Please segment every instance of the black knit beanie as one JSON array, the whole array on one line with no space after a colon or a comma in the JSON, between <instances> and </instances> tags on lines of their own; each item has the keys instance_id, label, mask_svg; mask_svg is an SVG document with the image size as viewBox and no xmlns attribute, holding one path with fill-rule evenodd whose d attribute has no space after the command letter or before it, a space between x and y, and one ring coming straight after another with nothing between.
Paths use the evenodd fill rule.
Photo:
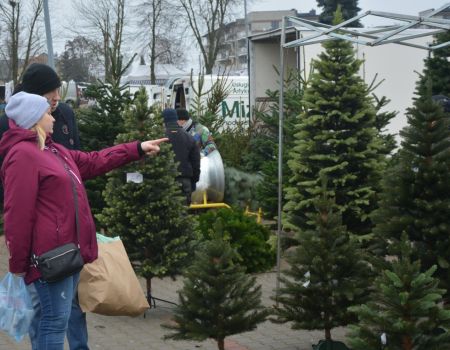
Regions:
<instances>
[{"instance_id":1,"label":"black knit beanie","mask_svg":"<svg viewBox=\"0 0 450 350\"><path fill-rule=\"evenodd\" d=\"M54 70L50 67L44 64L34 63L28 67L23 76L21 85L19 90L34 94L43 95L60 87L61 86L61 82L58 76Z\"/></svg>"},{"instance_id":2,"label":"black knit beanie","mask_svg":"<svg viewBox=\"0 0 450 350\"><path fill-rule=\"evenodd\" d=\"M178 117L178 120L189 120L190 118L189 114L187 110L182 108L177 108L176 112Z\"/></svg>"}]
</instances>

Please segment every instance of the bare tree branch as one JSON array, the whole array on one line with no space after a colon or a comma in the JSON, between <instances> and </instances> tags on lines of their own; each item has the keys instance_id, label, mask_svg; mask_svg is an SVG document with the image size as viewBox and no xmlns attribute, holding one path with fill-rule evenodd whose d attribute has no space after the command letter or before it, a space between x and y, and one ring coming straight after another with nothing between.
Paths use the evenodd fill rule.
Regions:
<instances>
[{"instance_id":1,"label":"bare tree branch","mask_svg":"<svg viewBox=\"0 0 450 350\"><path fill-rule=\"evenodd\" d=\"M105 80L118 79L119 70L115 70L118 66L118 61L123 59L122 46L124 38L124 30L126 23L126 0L97 0L94 2L90 0L78 0L73 4L80 18L80 23L84 28L84 35L95 36L101 38L103 45L103 51L105 74Z\"/></svg>"},{"instance_id":2,"label":"bare tree branch","mask_svg":"<svg viewBox=\"0 0 450 350\"><path fill-rule=\"evenodd\" d=\"M37 40L33 40L34 35L37 22L42 13L43 9L43 0L38 0L36 4L35 5L34 11L34 15L31 20L31 22L29 26L28 38L25 56L24 63L24 67L28 66L30 58L31 55L34 47L36 46ZM19 80L21 80L24 72L24 69L20 74Z\"/></svg>"},{"instance_id":3,"label":"bare tree branch","mask_svg":"<svg viewBox=\"0 0 450 350\"><path fill-rule=\"evenodd\" d=\"M181 30L179 18L174 13L174 7L173 0L146 0L138 3L134 11L138 20L139 26L138 33L140 33L138 46L140 42L144 48L140 53L141 55L148 54L150 62L150 79L152 84L156 84L156 74L155 72L157 63L167 63L178 64L183 55L182 41L184 34Z\"/></svg>"},{"instance_id":4,"label":"bare tree branch","mask_svg":"<svg viewBox=\"0 0 450 350\"><path fill-rule=\"evenodd\" d=\"M202 55L205 67L205 73L210 75L214 66L223 37L224 33L223 29L230 16L233 6L238 3L238 0L178 0L183 10L197 43Z\"/></svg>"},{"instance_id":5,"label":"bare tree branch","mask_svg":"<svg viewBox=\"0 0 450 350\"><path fill-rule=\"evenodd\" d=\"M24 67L28 64L31 56L41 47L38 35L39 30L38 25L40 21L42 12L42 0L24 1L20 0L10 1L2 1L0 4L0 23L5 30L0 31L0 38L5 43L6 49L2 50L2 54L9 63L9 71L7 75L7 79L12 79L15 85L19 78L20 61L24 60Z\"/></svg>"}]
</instances>

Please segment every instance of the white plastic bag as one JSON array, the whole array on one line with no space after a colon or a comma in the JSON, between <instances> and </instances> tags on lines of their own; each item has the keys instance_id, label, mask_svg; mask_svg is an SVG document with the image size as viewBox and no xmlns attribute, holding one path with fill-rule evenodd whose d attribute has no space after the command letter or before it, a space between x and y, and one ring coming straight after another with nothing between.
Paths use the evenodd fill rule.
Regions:
<instances>
[{"instance_id":1,"label":"white plastic bag","mask_svg":"<svg viewBox=\"0 0 450 350\"><path fill-rule=\"evenodd\" d=\"M13 274L8 272L0 283L0 330L5 331L19 343L28 332L34 313L30 296L24 282L23 277L18 277Z\"/></svg>"}]
</instances>

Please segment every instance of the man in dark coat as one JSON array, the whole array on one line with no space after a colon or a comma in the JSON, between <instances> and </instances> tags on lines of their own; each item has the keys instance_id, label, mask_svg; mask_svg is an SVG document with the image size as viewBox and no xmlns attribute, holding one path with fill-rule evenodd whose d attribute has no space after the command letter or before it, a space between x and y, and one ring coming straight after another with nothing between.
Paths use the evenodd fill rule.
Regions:
<instances>
[{"instance_id":1,"label":"man in dark coat","mask_svg":"<svg viewBox=\"0 0 450 350\"><path fill-rule=\"evenodd\" d=\"M65 148L75 150L80 149L79 135L74 112L66 103L60 103L61 98L60 93L61 82L55 71L50 67L43 64L33 63L25 70L22 80L16 87L13 94L22 91L43 96L47 99L51 107L52 115L55 119L52 137L53 141L64 146ZM72 305L72 311L69 322L68 336L67 336L70 348L84 350L88 350L88 338L86 320L86 315L81 310L78 303L74 302ZM40 306L36 291L30 288L30 294L36 314L32 322L29 333L32 347L33 350L37 349L37 332L40 316ZM4 113L0 118L0 138L9 128L9 119ZM1 206L3 206L3 188L0 184L0 198ZM0 159L0 165L3 160L4 159Z\"/></svg>"},{"instance_id":2,"label":"man in dark coat","mask_svg":"<svg viewBox=\"0 0 450 350\"><path fill-rule=\"evenodd\" d=\"M186 197L186 202L188 206L190 205L192 192L195 191L195 185L199 179L200 175L200 151L193 137L179 126L177 122L178 119L176 109L166 109L162 112L166 129L166 135L169 139L175 154L175 159L179 164L178 169L180 174L176 179L181 185L182 192Z\"/></svg>"},{"instance_id":3,"label":"man in dark coat","mask_svg":"<svg viewBox=\"0 0 450 350\"><path fill-rule=\"evenodd\" d=\"M22 82L17 85L13 94L22 91L43 96L49 101L52 111L52 115L55 119L54 127L54 131L52 135L53 140L69 149L80 149L80 144L78 130L73 110L67 104L59 102L61 98L59 90L61 86L61 82L55 71L49 66L42 64L34 63L28 67L23 76ZM0 138L5 131L9 129L7 116L2 116L0 122Z\"/></svg>"}]
</instances>

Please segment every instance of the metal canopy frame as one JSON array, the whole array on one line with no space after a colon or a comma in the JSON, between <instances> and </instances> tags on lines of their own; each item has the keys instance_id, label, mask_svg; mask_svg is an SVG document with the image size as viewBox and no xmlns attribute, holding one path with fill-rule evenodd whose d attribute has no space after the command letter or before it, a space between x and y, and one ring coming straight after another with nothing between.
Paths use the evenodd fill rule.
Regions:
<instances>
[{"instance_id":1,"label":"metal canopy frame","mask_svg":"<svg viewBox=\"0 0 450 350\"><path fill-rule=\"evenodd\" d=\"M283 148L284 94L284 49L294 48L319 43L330 40L345 40L357 44L369 46L376 46L393 43L431 51L445 47L450 45L450 41L439 44L431 44L426 46L410 42L408 40L429 36L450 30L450 20L432 17L450 7L450 3L448 3L424 16L415 16L376 11L368 11L336 25L332 26L296 17L288 16L283 17L282 22L280 46L280 65L279 124L278 179L277 246L277 268L276 291L276 303L278 304L280 281L280 266L281 246L280 242L282 225L282 192L283 188L282 179ZM369 15L390 19L403 21L407 23L373 28L343 28ZM287 43L286 42L286 27L289 22L295 25L295 31L310 30L316 33ZM412 33L407 30L420 25L432 30Z\"/></svg>"},{"instance_id":2,"label":"metal canopy frame","mask_svg":"<svg viewBox=\"0 0 450 350\"><path fill-rule=\"evenodd\" d=\"M362 45L375 46L391 43L395 43L422 49L433 50L450 45L450 42L442 44L425 46L406 42L409 40L436 34L450 29L450 20L431 17L450 7L450 2L440 8L431 12L425 16L415 16L376 11L368 11L352 18L337 25L333 26L312 21L291 16L284 17L292 23L313 31L317 33L310 36L292 41L288 43L283 43L283 48L290 48L318 43L328 40L332 40L341 39ZM374 28L343 28L367 16L374 16L403 21L408 23ZM407 30L418 25L424 26L435 30L419 33L408 33Z\"/></svg>"}]
</instances>

